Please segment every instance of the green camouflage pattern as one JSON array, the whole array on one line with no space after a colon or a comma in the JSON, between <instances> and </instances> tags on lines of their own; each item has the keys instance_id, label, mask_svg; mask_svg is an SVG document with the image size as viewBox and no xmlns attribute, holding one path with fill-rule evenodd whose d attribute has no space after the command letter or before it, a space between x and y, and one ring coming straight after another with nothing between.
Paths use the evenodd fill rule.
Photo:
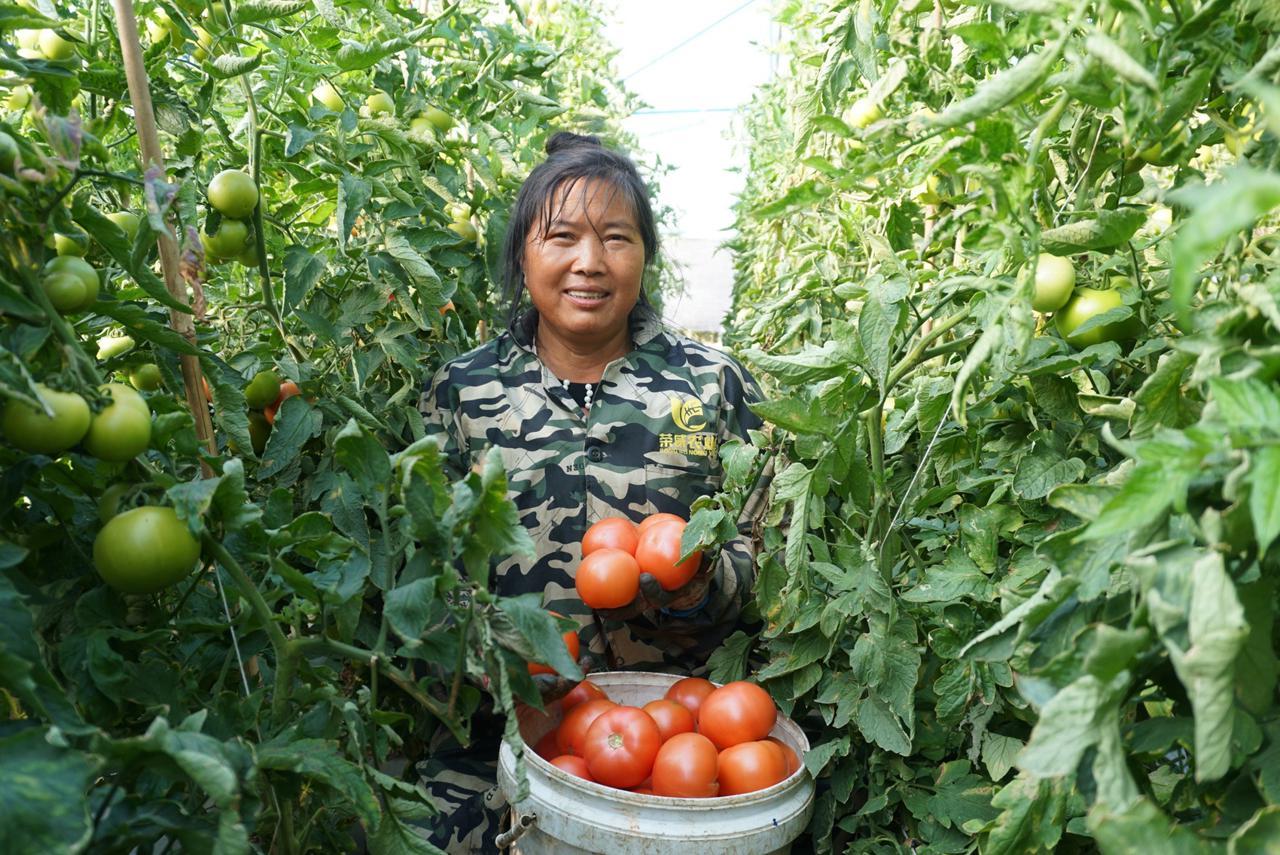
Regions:
<instances>
[{"instance_id":1,"label":"green camouflage pattern","mask_svg":"<svg viewBox=\"0 0 1280 855\"><path fill-rule=\"evenodd\" d=\"M538 315L532 309L492 341L443 365L432 379L420 403L428 434L438 436L455 477L461 477L490 446L499 447L508 477L508 493L536 547L536 557L513 556L498 562L490 579L493 590L504 597L539 591L547 608L580 620L583 646L617 669L704 674L707 658L736 627L755 578L752 519L740 520L740 535L714 557L709 600L696 614L681 619L654 609L627 621L597 622L575 593L574 574L581 557L579 541L590 524L611 515L639 521L651 513L670 512L686 518L696 497L717 493L723 480L718 448L731 439L744 439L762 423L746 406L760 395L751 375L729 355L665 327L653 309L641 302L630 315L633 350L608 365L586 413L532 350Z\"/></svg>"}]
</instances>

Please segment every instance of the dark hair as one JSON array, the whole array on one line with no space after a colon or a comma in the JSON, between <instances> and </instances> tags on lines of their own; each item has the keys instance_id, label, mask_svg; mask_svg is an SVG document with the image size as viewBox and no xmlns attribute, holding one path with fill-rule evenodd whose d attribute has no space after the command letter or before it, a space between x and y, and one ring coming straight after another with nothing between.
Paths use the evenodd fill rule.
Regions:
<instances>
[{"instance_id":1,"label":"dark hair","mask_svg":"<svg viewBox=\"0 0 1280 855\"><path fill-rule=\"evenodd\" d=\"M625 155L603 145L598 137L558 131L550 137L545 146L547 158L532 171L521 187L512 210L504 242L503 257L503 279L512 322L516 319L525 288L523 269L525 240L536 224L545 231L553 218L551 207L562 187L569 193L580 182L596 179L606 182L623 195L633 210L644 247L646 268L655 261L658 251L657 230L647 188L634 163ZM643 288L639 300L648 303Z\"/></svg>"}]
</instances>

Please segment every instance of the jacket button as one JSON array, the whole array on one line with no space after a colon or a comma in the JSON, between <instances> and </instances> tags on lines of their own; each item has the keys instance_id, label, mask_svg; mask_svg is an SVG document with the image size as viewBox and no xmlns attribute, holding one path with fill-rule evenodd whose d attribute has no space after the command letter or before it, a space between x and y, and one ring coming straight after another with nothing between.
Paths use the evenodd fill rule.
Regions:
<instances>
[{"instance_id":1,"label":"jacket button","mask_svg":"<svg viewBox=\"0 0 1280 855\"><path fill-rule=\"evenodd\" d=\"M605 456L603 449L599 447L593 447L588 450L587 455L589 460L595 463L601 462Z\"/></svg>"}]
</instances>

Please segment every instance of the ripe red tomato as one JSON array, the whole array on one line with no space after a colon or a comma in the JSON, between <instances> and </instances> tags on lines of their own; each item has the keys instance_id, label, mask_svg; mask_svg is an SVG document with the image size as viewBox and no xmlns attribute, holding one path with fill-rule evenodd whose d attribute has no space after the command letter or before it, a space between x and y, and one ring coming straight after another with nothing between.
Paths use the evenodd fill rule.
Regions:
<instances>
[{"instance_id":1,"label":"ripe red tomato","mask_svg":"<svg viewBox=\"0 0 1280 855\"><path fill-rule=\"evenodd\" d=\"M577 660L580 652L580 641L576 629L563 633L563 640L572 659ZM528 663L527 667L529 675L546 674L556 674L555 669L547 665L538 663ZM562 615L552 612L557 617L563 617Z\"/></svg>"},{"instance_id":2,"label":"ripe red tomato","mask_svg":"<svg viewBox=\"0 0 1280 855\"><path fill-rule=\"evenodd\" d=\"M709 681L702 678L688 677L677 681L669 688L664 697L679 703L691 712L696 723L701 705L707 696L717 688Z\"/></svg>"},{"instance_id":3,"label":"ripe red tomato","mask_svg":"<svg viewBox=\"0 0 1280 855\"><path fill-rule=\"evenodd\" d=\"M775 746L782 754L786 770L787 777L789 777L799 769L802 764L797 754L789 745L777 738L772 736L763 741L766 743Z\"/></svg>"},{"instance_id":4,"label":"ripe red tomato","mask_svg":"<svg viewBox=\"0 0 1280 855\"><path fill-rule=\"evenodd\" d=\"M615 706L594 719L586 734L583 754L593 779L608 786L627 788L638 785L650 776L655 758L662 743L661 734L657 725L649 715L639 708L627 706Z\"/></svg>"},{"instance_id":5,"label":"ripe red tomato","mask_svg":"<svg viewBox=\"0 0 1280 855\"><path fill-rule=\"evenodd\" d=\"M587 764L583 758L571 755L562 755L550 760L551 764L562 770L571 774L589 781L593 781Z\"/></svg>"},{"instance_id":6,"label":"ripe red tomato","mask_svg":"<svg viewBox=\"0 0 1280 855\"><path fill-rule=\"evenodd\" d=\"M656 793L652 788L641 785L630 789L629 791L636 794L647 795L655 795Z\"/></svg>"},{"instance_id":7,"label":"ripe red tomato","mask_svg":"<svg viewBox=\"0 0 1280 855\"><path fill-rule=\"evenodd\" d=\"M578 593L585 604L594 609L618 608L630 604L639 592L640 569L632 555L619 549L602 548L587 556L580 564L575 575L575 585Z\"/></svg>"},{"instance_id":8,"label":"ripe red tomato","mask_svg":"<svg viewBox=\"0 0 1280 855\"><path fill-rule=\"evenodd\" d=\"M721 796L737 795L767 788L785 779L787 775L785 761L776 747L764 741L750 741L731 746L721 751L718 758L718 776Z\"/></svg>"},{"instance_id":9,"label":"ripe red tomato","mask_svg":"<svg viewBox=\"0 0 1280 855\"><path fill-rule=\"evenodd\" d=\"M776 722L777 710L769 694L758 685L744 681L735 681L718 688L705 698L698 714L698 731L709 738L722 751L736 744L765 739Z\"/></svg>"},{"instance_id":10,"label":"ripe red tomato","mask_svg":"<svg viewBox=\"0 0 1280 855\"><path fill-rule=\"evenodd\" d=\"M653 768L653 792L658 795L688 798L714 797L719 794L717 750L709 739L697 733L681 733L671 738L662 745L655 758Z\"/></svg>"},{"instance_id":11,"label":"ripe red tomato","mask_svg":"<svg viewBox=\"0 0 1280 855\"><path fill-rule=\"evenodd\" d=\"M559 701L562 711L566 713L586 701L598 699L608 700L606 693L590 680L583 680L563 697Z\"/></svg>"},{"instance_id":12,"label":"ripe red tomato","mask_svg":"<svg viewBox=\"0 0 1280 855\"><path fill-rule=\"evenodd\" d=\"M607 517L596 522L588 528L581 541L582 553L584 557L599 549L606 548L618 549L634 555L639 538L636 525L629 520L619 517Z\"/></svg>"},{"instance_id":13,"label":"ripe red tomato","mask_svg":"<svg viewBox=\"0 0 1280 855\"><path fill-rule=\"evenodd\" d=\"M696 552L683 562L678 562L681 552L681 540L685 525L684 521L668 521L652 524L640 537L635 553L636 560L641 572L652 574L665 591L675 590L687 584L697 572L701 562L701 552Z\"/></svg>"},{"instance_id":14,"label":"ripe red tomato","mask_svg":"<svg viewBox=\"0 0 1280 855\"><path fill-rule=\"evenodd\" d=\"M583 747L588 727L602 714L618 705L608 699L596 699L579 704L566 714L557 732L557 743L562 754L572 754L583 757Z\"/></svg>"},{"instance_id":15,"label":"ripe red tomato","mask_svg":"<svg viewBox=\"0 0 1280 855\"><path fill-rule=\"evenodd\" d=\"M557 742L557 731L553 729L543 736L533 747L533 751L539 756L549 761L561 754Z\"/></svg>"},{"instance_id":16,"label":"ripe red tomato","mask_svg":"<svg viewBox=\"0 0 1280 855\"><path fill-rule=\"evenodd\" d=\"M695 720L693 714L686 708L675 701L664 698L646 703L642 709L651 716L659 728L664 743L677 734L694 732L695 726Z\"/></svg>"},{"instance_id":17,"label":"ripe red tomato","mask_svg":"<svg viewBox=\"0 0 1280 855\"><path fill-rule=\"evenodd\" d=\"M685 520L678 515L662 512L653 514L647 517L638 524L637 531L637 535L642 535L652 526L665 521L672 521L685 522Z\"/></svg>"},{"instance_id":18,"label":"ripe red tomato","mask_svg":"<svg viewBox=\"0 0 1280 855\"><path fill-rule=\"evenodd\" d=\"M297 384L292 381L287 381L281 384L279 394L273 403L265 407L263 412L268 424L273 425L278 411L284 400L300 393L300 389Z\"/></svg>"}]
</instances>

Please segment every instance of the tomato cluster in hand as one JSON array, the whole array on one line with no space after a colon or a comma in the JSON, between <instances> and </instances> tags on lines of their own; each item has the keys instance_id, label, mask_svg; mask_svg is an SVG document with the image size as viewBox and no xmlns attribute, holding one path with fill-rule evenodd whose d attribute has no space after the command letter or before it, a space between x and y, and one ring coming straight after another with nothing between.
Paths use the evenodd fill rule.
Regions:
<instances>
[{"instance_id":1,"label":"tomato cluster in hand","mask_svg":"<svg viewBox=\"0 0 1280 855\"><path fill-rule=\"evenodd\" d=\"M620 517L608 517L594 523L585 533L581 542L583 559L575 575L575 586L584 603L594 609L613 609L629 605L638 594L641 574L648 573L667 591L677 590L690 582L701 564L701 552L696 552L683 561L679 561L685 520L671 513L655 513L638 524Z\"/></svg>"},{"instance_id":2,"label":"tomato cluster in hand","mask_svg":"<svg viewBox=\"0 0 1280 855\"><path fill-rule=\"evenodd\" d=\"M595 683L584 681L559 702L565 715L559 727L540 737L534 752L564 771L581 779L636 793L683 798L704 798L743 794L771 787L798 771L801 764L796 752L782 741L768 735L777 719L777 710L767 692L755 684L739 681L719 687L701 678L683 678L672 685L663 698L655 699L640 707L615 704Z\"/></svg>"}]
</instances>

